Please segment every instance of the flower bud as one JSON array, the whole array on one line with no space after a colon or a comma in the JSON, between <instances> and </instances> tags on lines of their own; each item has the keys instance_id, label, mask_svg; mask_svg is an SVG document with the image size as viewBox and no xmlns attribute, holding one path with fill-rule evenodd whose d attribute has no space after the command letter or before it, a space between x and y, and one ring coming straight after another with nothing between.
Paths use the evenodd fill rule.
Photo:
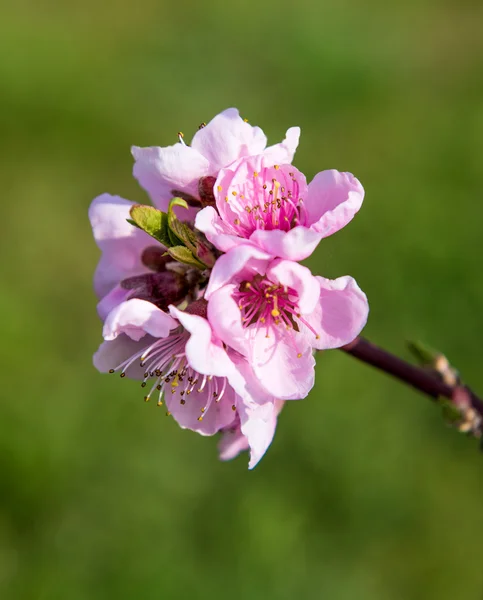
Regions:
<instances>
[{"instance_id":1,"label":"flower bud","mask_svg":"<svg viewBox=\"0 0 483 600\"><path fill-rule=\"evenodd\" d=\"M190 290L190 285L184 276L178 273L171 271L161 271L163 272L150 273L132 277L125 279L120 283L124 289L133 290L128 299L136 298L148 301L165 311L167 310L170 304L178 305L186 297Z\"/></svg>"},{"instance_id":2,"label":"flower bud","mask_svg":"<svg viewBox=\"0 0 483 600\"><path fill-rule=\"evenodd\" d=\"M161 246L149 246L142 251L141 260L144 265L153 271L159 272L165 270L166 264L172 260L170 256L166 255L166 250Z\"/></svg>"},{"instance_id":3,"label":"flower bud","mask_svg":"<svg viewBox=\"0 0 483 600\"><path fill-rule=\"evenodd\" d=\"M212 176L201 177L198 184L198 190L201 201L203 207L210 206L215 206L215 199L213 191L215 182L216 182L216 177Z\"/></svg>"}]
</instances>

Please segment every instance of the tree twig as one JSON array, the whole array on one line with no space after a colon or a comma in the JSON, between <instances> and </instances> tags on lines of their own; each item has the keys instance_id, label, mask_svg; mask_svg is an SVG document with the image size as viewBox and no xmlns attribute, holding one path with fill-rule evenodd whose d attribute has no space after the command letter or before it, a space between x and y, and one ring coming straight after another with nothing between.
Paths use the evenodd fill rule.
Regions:
<instances>
[{"instance_id":1,"label":"tree twig","mask_svg":"<svg viewBox=\"0 0 483 600\"><path fill-rule=\"evenodd\" d=\"M389 374L434 399L444 397L455 403L461 409L460 401L462 396L466 398L472 409L483 419L483 400L476 395L469 387L461 385L450 386L443 382L436 373L428 369L414 365L394 355L359 336L351 343L341 348L346 353Z\"/></svg>"}]
</instances>

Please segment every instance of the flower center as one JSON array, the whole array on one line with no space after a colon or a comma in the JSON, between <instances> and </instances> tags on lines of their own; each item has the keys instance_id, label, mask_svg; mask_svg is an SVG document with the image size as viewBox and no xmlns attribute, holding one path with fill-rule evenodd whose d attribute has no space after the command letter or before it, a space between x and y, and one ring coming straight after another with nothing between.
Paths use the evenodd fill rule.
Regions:
<instances>
[{"instance_id":1,"label":"flower center","mask_svg":"<svg viewBox=\"0 0 483 600\"><path fill-rule=\"evenodd\" d=\"M284 325L288 329L298 329L294 317L300 316L297 309L298 296L297 292L260 276L256 276L252 281L244 281L235 293L235 299L242 314L242 320L245 327L254 324L258 326L268 325Z\"/></svg>"},{"instance_id":2,"label":"flower center","mask_svg":"<svg viewBox=\"0 0 483 600\"><path fill-rule=\"evenodd\" d=\"M319 336L312 326L301 316L298 305L298 293L293 289L271 281L267 278L257 275L250 281L244 281L233 295L241 312L243 325L246 327L254 325L256 329L266 328L266 337L270 337L270 328L276 327L285 329L292 344L297 348L297 335L300 331L300 326L306 326L319 340ZM297 349L297 356L301 356Z\"/></svg>"},{"instance_id":3,"label":"flower center","mask_svg":"<svg viewBox=\"0 0 483 600\"><path fill-rule=\"evenodd\" d=\"M235 173L225 190L222 184L217 186L217 194L227 202L234 216L230 223L237 233L244 236L248 236L257 229L268 230L278 229L288 231L298 225L305 225L307 220L306 213L304 208L302 194L306 192L306 184L304 176L291 165L274 166L264 168L259 172L255 171L248 174Z\"/></svg>"},{"instance_id":4,"label":"flower center","mask_svg":"<svg viewBox=\"0 0 483 600\"><path fill-rule=\"evenodd\" d=\"M146 402L154 395L158 397L157 405L161 406L167 393L178 394L181 405L185 405L189 400L190 396L203 393L207 400L205 404L201 409L198 421L202 421L213 402L218 403L223 399L227 385L227 379L223 377L217 377L202 375L190 367L185 354L185 348L189 335L184 329L178 328L167 338L157 339L152 343L145 346L109 372L114 373L120 371L121 378L125 377L128 369L139 361L139 366L145 369L141 387L146 387L150 382L151 386L149 393L143 397ZM231 409L236 410L234 404Z\"/></svg>"}]
</instances>

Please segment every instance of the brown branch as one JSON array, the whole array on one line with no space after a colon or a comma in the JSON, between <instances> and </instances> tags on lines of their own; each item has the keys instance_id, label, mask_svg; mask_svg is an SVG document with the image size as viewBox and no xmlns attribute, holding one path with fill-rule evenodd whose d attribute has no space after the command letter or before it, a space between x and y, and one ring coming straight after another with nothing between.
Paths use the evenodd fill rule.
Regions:
<instances>
[{"instance_id":1,"label":"brown branch","mask_svg":"<svg viewBox=\"0 0 483 600\"><path fill-rule=\"evenodd\" d=\"M358 337L351 343L341 348L345 352L356 358L385 372L436 400L441 397L447 398L458 406L462 395L467 398L472 408L483 418L483 402L469 387L460 385L450 386L443 382L434 371L413 365L382 349L362 337Z\"/></svg>"}]
</instances>

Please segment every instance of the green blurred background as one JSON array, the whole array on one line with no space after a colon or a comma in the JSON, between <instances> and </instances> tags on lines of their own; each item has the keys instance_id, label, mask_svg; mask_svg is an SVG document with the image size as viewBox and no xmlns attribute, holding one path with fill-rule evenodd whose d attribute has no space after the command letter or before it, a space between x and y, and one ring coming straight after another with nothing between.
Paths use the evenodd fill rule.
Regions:
<instances>
[{"instance_id":1,"label":"green blurred background","mask_svg":"<svg viewBox=\"0 0 483 600\"><path fill-rule=\"evenodd\" d=\"M235 2L113 1L56 2L25 0L3 7L0 22L0 148L4 225L1 236L2 278L0 305L2 311L0 435L0 596L2 600L203 599L480 599L483 595L483 461L476 444L444 426L436 408L423 397L335 350L319 357L316 388L307 400L290 403L281 415L274 443L256 470L248 472L246 455L230 463L217 462L216 442L182 430L156 406L144 403L137 383L99 375L90 362L102 334L90 281L98 258L86 215L91 198L106 191L142 202L147 199L131 175L130 145L169 145L181 129L189 140L199 124L232 105L276 143L291 124L303 127L295 164L311 178L319 169L332 168L354 172L367 189L364 207L348 228L322 243L308 264L324 276L354 275L369 297L372 309L366 335L403 356L405 339L422 339L445 352L475 388L483 393L482 357L483 321L482 232L483 216L483 4L464 1L359 2L355 0Z\"/></svg>"}]
</instances>

